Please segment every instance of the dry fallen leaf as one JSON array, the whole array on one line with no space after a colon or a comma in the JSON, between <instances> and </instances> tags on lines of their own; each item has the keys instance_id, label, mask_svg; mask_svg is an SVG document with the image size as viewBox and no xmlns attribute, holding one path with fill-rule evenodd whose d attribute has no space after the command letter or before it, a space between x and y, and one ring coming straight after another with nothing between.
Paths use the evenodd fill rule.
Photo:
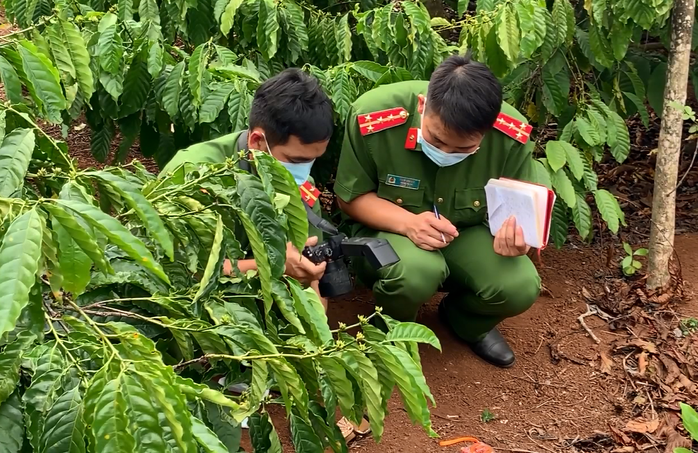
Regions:
<instances>
[{"instance_id":1,"label":"dry fallen leaf","mask_svg":"<svg viewBox=\"0 0 698 453\"><path fill-rule=\"evenodd\" d=\"M666 368L668 373L663 382L667 385L673 384L679 377L682 374L681 371L673 359L664 354L660 355L660 359Z\"/></svg>"},{"instance_id":2,"label":"dry fallen leaf","mask_svg":"<svg viewBox=\"0 0 698 453\"><path fill-rule=\"evenodd\" d=\"M635 447L631 446L627 446L623 447L617 448L611 451L611 453L633 453L636 451Z\"/></svg>"},{"instance_id":3,"label":"dry fallen leaf","mask_svg":"<svg viewBox=\"0 0 698 453\"><path fill-rule=\"evenodd\" d=\"M582 296L586 299L590 301L593 301L594 299L593 297L586 287L582 287Z\"/></svg>"},{"instance_id":4,"label":"dry fallen leaf","mask_svg":"<svg viewBox=\"0 0 698 453\"><path fill-rule=\"evenodd\" d=\"M652 354L656 354L658 353L657 346L653 343L637 338L630 341L629 342L630 345L633 345L638 347Z\"/></svg>"},{"instance_id":5,"label":"dry fallen leaf","mask_svg":"<svg viewBox=\"0 0 698 453\"><path fill-rule=\"evenodd\" d=\"M600 370L601 372L607 374L611 374L611 370L613 366L613 361L608 355L606 352L602 351L601 353L600 351L600 361L601 359Z\"/></svg>"},{"instance_id":6,"label":"dry fallen leaf","mask_svg":"<svg viewBox=\"0 0 698 453\"><path fill-rule=\"evenodd\" d=\"M655 432L659 426L660 422L658 419L648 421L641 418L629 421L625 427L625 431L633 432L643 434L650 434Z\"/></svg>"},{"instance_id":7,"label":"dry fallen leaf","mask_svg":"<svg viewBox=\"0 0 698 453\"><path fill-rule=\"evenodd\" d=\"M638 359L638 367L639 375L641 376L645 376L646 371L647 367L647 353L648 352L644 351L639 354Z\"/></svg>"},{"instance_id":8,"label":"dry fallen leaf","mask_svg":"<svg viewBox=\"0 0 698 453\"><path fill-rule=\"evenodd\" d=\"M617 443L621 443L625 445L628 445L633 443L631 438L624 433L620 430L612 426L610 427L612 436L616 441Z\"/></svg>"}]
</instances>

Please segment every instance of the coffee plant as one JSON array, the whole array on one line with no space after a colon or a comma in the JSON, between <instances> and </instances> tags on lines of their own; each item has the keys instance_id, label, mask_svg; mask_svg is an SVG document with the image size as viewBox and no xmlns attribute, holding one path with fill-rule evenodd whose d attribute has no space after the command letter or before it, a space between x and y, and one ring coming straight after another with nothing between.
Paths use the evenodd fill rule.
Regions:
<instances>
[{"instance_id":1,"label":"coffee plant","mask_svg":"<svg viewBox=\"0 0 698 453\"><path fill-rule=\"evenodd\" d=\"M296 452L348 451L335 420L336 409L356 423L369 416L374 439L381 440L388 399L396 386L410 418L432 436L428 401L434 402L422 372L417 341L441 349L435 334L420 324L396 322L379 311L332 331L316 293L283 275L287 240L302 248L309 224L293 177L274 159L260 152L250 155L260 178L236 168L237 158L215 165L185 165L170 174L156 177L138 163L98 170L77 170L65 144L44 134L26 104L0 109L0 431L1 452L239 452L242 421L247 418L254 452L281 452L279 438L266 409L273 404L284 406ZM240 260L250 248L260 269L231 277L222 277L223 259ZM373 317L381 317L389 327L387 334L368 323ZM28 42L22 42L23 56L40 55ZM232 384L248 384L242 394L230 392Z\"/></svg>"},{"instance_id":2,"label":"coffee plant","mask_svg":"<svg viewBox=\"0 0 698 453\"><path fill-rule=\"evenodd\" d=\"M598 188L594 164L610 158L622 163L630 153L630 141L625 119L637 114L647 128L651 119L649 107L660 116L667 59L661 52L645 51L643 42L668 47L671 0L589 0L581 3L567 0L490 0L446 2L457 11L454 18L433 17L418 0L362 0L353 2L277 0L89 0L3 0L8 17L22 29L4 38L0 50L0 73L10 102L27 102L45 122L67 124L84 114L92 132L91 149L97 159L105 162L118 130L120 142L113 161L120 163L138 138L144 156L153 157L161 166L183 147L246 127L246 116L254 89L261 81L289 66L300 66L320 79L333 100L340 126L355 98L375 86L402 80L427 78L446 55L469 50L502 78L507 101L523 111L537 127L536 165L539 182L553 188L558 194L551 236L558 247L565 242L570 220L584 240L593 237L592 201L610 231L614 233L626 222L618 202L610 192ZM342 133L339 127L328 155L313 169L320 182L331 184ZM698 47L698 30L694 29L694 48ZM698 87L698 68L692 76Z\"/></svg>"}]
</instances>

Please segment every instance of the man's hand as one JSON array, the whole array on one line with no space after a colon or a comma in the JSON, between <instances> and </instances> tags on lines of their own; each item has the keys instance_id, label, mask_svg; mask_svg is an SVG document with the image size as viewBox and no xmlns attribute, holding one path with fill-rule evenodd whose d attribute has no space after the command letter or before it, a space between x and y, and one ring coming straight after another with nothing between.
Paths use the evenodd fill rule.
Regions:
<instances>
[{"instance_id":1,"label":"man's hand","mask_svg":"<svg viewBox=\"0 0 698 453\"><path fill-rule=\"evenodd\" d=\"M415 218L408 224L406 235L412 242L420 248L429 251L443 248L447 246L454 238L458 236L458 232L455 226L442 215L438 220L433 212L427 211L413 217Z\"/></svg>"},{"instance_id":2,"label":"man's hand","mask_svg":"<svg viewBox=\"0 0 698 453\"><path fill-rule=\"evenodd\" d=\"M320 279L324 273L326 266L326 262L316 265L304 256L289 242L287 245L286 255L285 274L294 278L306 286L310 285L311 283ZM312 246L316 245L318 241L318 237L310 237L306 242L305 246Z\"/></svg>"},{"instance_id":3,"label":"man's hand","mask_svg":"<svg viewBox=\"0 0 698 453\"><path fill-rule=\"evenodd\" d=\"M524 241L523 229L516 224L516 220L514 217L510 217L502 226L495 236L494 241L494 252L502 256L511 257L521 256L528 253L530 246L526 245Z\"/></svg>"}]
</instances>

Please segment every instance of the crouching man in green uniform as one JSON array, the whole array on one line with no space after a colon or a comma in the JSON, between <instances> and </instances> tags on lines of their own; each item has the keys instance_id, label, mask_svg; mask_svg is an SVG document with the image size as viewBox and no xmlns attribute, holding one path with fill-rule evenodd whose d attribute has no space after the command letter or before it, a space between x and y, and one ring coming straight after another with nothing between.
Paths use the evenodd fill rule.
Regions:
<instances>
[{"instance_id":1,"label":"crouching man in green uniform","mask_svg":"<svg viewBox=\"0 0 698 453\"><path fill-rule=\"evenodd\" d=\"M165 173L173 171L185 162L194 163L206 162L220 163L246 149L267 151L289 170L294 177L305 201L317 215L320 209L319 193L310 180L310 172L315 159L324 154L333 131L333 111L331 102L315 78L298 69L292 67L267 80L256 90L249 115L249 130L231 133L216 139L194 145L177 153L161 172ZM314 287L319 296L318 283L324 272L326 264L316 265L306 258L288 242L285 273L306 285ZM238 268L243 272L256 269L255 259L238 260ZM322 232L311 226L307 245L315 245ZM225 261L224 269L228 275L232 272L231 262ZM321 298L325 307L327 302Z\"/></svg>"},{"instance_id":2,"label":"crouching man in green uniform","mask_svg":"<svg viewBox=\"0 0 698 453\"><path fill-rule=\"evenodd\" d=\"M503 319L521 314L533 304L540 292L540 278L528 256L521 229L511 218L493 238L486 223L487 207L484 186L490 178L505 177L531 181L533 172L531 128L520 113L502 100L502 89L497 79L486 66L461 56L453 56L443 62L434 72L429 82L413 81L384 85L364 94L353 104L347 124L335 185L341 209L350 217L354 235L380 237L389 241L401 259L395 265L376 271L356 261L358 277L372 288L377 305L383 307L385 313L401 321L414 321L421 306L440 290L449 293L438 306L442 320L484 360L501 367L511 366L515 361L514 353L496 327Z\"/></svg>"}]
</instances>

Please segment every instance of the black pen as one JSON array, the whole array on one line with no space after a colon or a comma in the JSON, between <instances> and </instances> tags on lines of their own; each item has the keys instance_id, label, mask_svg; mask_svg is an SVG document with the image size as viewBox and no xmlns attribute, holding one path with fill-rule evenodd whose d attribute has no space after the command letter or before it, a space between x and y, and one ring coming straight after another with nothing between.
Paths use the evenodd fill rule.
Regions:
<instances>
[{"instance_id":1,"label":"black pen","mask_svg":"<svg viewBox=\"0 0 698 453\"><path fill-rule=\"evenodd\" d=\"M434 214L437 219L440 219L440 217L436 204L433 204L433 210ZM440 232L443 243L446 244L445 238L443 232Z\"/></svg>"}]
</instances>

